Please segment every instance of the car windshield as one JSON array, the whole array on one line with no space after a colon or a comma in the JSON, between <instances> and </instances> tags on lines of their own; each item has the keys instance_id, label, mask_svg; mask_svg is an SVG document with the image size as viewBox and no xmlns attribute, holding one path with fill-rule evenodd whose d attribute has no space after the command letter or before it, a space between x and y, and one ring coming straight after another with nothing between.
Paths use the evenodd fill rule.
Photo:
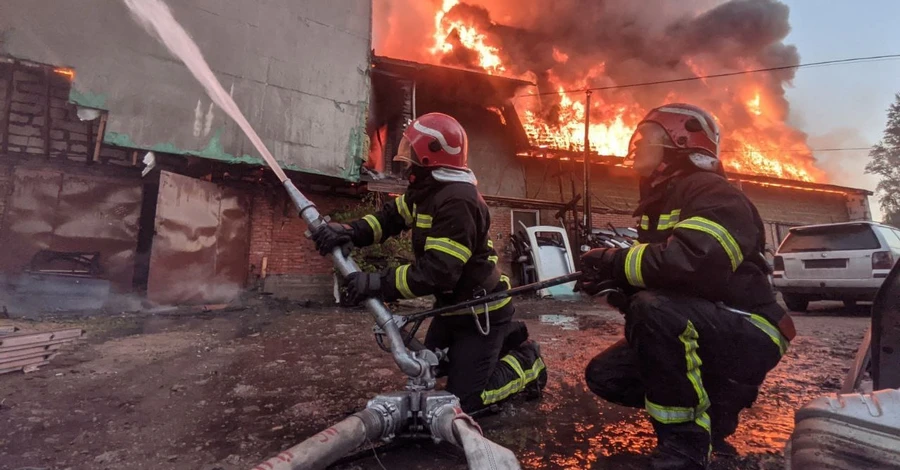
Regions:
<instances>
[{"instance_id":1,"label":"car windshield","mask_svg":"<svg viewBox=\"0 0 900 470\"><path fill-rule=\"evenodd\" d=\"M814 252L853 250L870 250L880 248L880 243L869 225L842 225L797 229L790 232L779 250L780 253Z\"/></svg>"}]
</instances>

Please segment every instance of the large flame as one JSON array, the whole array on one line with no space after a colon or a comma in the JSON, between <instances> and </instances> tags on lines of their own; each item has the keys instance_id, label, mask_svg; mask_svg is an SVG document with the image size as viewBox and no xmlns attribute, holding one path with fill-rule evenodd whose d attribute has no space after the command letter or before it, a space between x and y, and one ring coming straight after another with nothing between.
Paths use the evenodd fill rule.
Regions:
<instances>
[{"instance_id":1,"label":"large flame","mask_svg":"<svg viewBox=\"0 0 900 470\"><path fill-rule=\"evenodd\" d=\"M777 111L767 110L766 88L748 78L725 90L733 96L717 109L706 107L717 117L741 115L753 121L748 125L734 126L722 125L722 160L728 170L741 173L756 174L806 181L822 181L825 177L824 172L815 166L805 136L786 124ZM579 83L567 83L551 76L551 82L559 95L551 100L542 100L542 96L519 96L514 102L531 144L536 147L577 152L584 151L585 133L585 93L565 91L582 89L604 77L604 63L584 72L585 80ZM442 7L434 15L433 45L427 50L436 63L460 46L474 54L478 66L490 74L510 75L502 50L492 39L487 31L480 31L475 23L451 12L460 0L443 0ZM608 156L624 156L627 152L629 140L638 123L647 110L632 102L612 99L607 95L593 94L591 103L590 148L596 154ZM685 64L698 78L707 75L698 60L686 59ZM564 64L570 60L570 54L553 46L552 57L557 63ZM681 96L672 90L666 95L665 102L692 102L692 96ZM703 79L699 82L710 89L716 85ZM552 101L553 113L548 113L545 101ZM742 104L744 109L734 109Z\"/></svg>"}]
</instances>

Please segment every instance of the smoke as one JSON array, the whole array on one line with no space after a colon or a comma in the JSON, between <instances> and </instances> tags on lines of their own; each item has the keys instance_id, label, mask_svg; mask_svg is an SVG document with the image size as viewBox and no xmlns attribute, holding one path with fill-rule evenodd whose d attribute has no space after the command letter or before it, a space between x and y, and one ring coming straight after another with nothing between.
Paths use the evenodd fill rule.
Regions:
<instances>
[{"instance_id":1,"label":"smoke","mask_svg":"<svg viewBox=\"0 0 900 470\"><path fill-rule=\"evenodd\" d=\"M789 8L778 0L689 0L678 2L667 0L557 0L553 2L522 2L515 0L469 0L449 8L444 19L471 24L486 37L486 43L495 47L508 75L532 79L540 92L555 91L562 85L568 88L613 86L799 64L800 57L795 47L783 42L790 31ZM664 102L685 101L711 109L723 126L723 148L736 147L750 136L766 135L764 147L791 148L794 161L812 169L814 160L806 145L806 135L784 124L790 112L784 91L794 77L794 68L780 71L658 86L609 90L594 94L596 118L606 119L636 106L641 113ZM375 3L375 53L425 62L439 60L446 65L479 68L478 54L461 46L452 36L446 41L454 45L452 52L436 57L428 50L434 45L435 15L444 5L438 1L389 0ZM545 119L552 120L561 96L541 96L539 108ZM753 98L758 93L765 120L751 113L745 103Z\"/></svg>"}]
</instances>

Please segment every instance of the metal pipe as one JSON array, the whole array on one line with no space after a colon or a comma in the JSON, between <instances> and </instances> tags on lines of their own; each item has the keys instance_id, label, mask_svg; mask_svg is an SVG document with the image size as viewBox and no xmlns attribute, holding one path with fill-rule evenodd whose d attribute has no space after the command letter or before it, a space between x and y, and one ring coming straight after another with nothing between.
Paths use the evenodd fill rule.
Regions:
<instances>
[{"instance_id":1,"label":"metal pipe","mask_svg":"<svg viewBox=\"0 0 900 470\"><path fill-rule=\"evenodd\" d=\"M368 298L365 303L379 327L383 329L390 340L392 356L399 367L404 373L413 378L421 378L427 375L429 371L429 364L415 357L406 349L397 325L392 320L392 314L387 309L382 302L374 298ZM314 204L299 191L289 178L283 184L291 199L308 225L310 231L315 231L325 222ZM350 258L343 255L341 248L337 247L332 253L335 266L342 276L346 276L354 272L360 272L358 265Z\"/></svg>"},{"instance_id":2,"label":"metal pipe","mask_svg":"<svg viewBox=\"0 0 900 470\"><path fill-rule=\"evenodd\" d=\"M588 234L591 235L592 223L591 201L592 197L591 190L591 175L590 156L591 152L590 143L590 121L591 99L592 91L586 90L585 115L585 121L584 158L584 187L583 191L584 199L583 205L584 227Z\"/></svg>"},{"instance_id":3,"label":"metal pipe","mask_svg":"<svg viewBox=\"0 0 900 470\"><path fill-rule=\"evenodd\" d=\"M479 298L473 299L455 304L437 308L404 316L407 322L417 320L471 307L483 306L484 304L505 298L526 293L531 292L566 283L579 280L583 274L579 271L573 273L502 291L491 293Z\"/></svg>"},{"instance_id":4,"label":"metal pipe","mask_svg":"<svg viewBox=\"0 0 900 470\"><path fill-rule=\"evenodd\" d=\"M384 429L384 423L376 411L369 409L365 409L348 417L336 424L254 467L253 470L309 470L322 469L340 459L359 447L368 440L373 440L380 437Z\"/></svg>"}]
</instances>

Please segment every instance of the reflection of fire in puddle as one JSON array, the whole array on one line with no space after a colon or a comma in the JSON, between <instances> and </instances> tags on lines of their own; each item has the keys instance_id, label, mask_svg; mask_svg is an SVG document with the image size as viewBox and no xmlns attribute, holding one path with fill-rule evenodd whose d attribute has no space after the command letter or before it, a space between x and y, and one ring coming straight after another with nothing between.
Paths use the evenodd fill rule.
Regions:
<instances>
[{"instance_id":1,"label":"reflection of fire in puddle","mask_svg":"<svg viewBox=\"0 0 900 470\"><path fill-rule=\"evenodd\" d=\"M566 315L546 314L540 316L540 322L543 323L559 327L565 330L577 330L578 326L576 317Z\"/></svg>"}]
</instances>

